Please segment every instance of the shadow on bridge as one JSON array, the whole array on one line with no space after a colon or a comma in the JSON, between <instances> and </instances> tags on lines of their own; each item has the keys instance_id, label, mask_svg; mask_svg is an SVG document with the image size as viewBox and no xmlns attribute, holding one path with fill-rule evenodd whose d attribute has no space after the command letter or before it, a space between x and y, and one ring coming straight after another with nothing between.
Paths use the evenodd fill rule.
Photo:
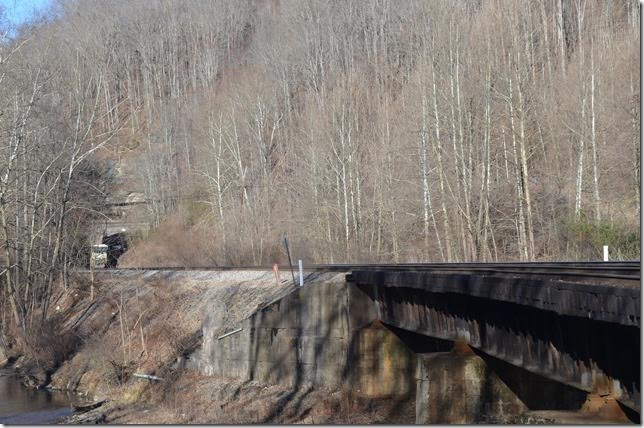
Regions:
<instances>
[{"instance_id":1,"label":"shadow on bridge","mask_svg":"<svg viewBox=\"0 0 644 428\"><path fill-rule=\"evenodd\" d=\"M453 293L434 293L416 288L396 287L376 287L359 285L361 289L378 309L378 318L385 324L413 333L399 334L410 347L419 347L420 337L431 337L427 343L434 343L437 338L450 341L465 340L487 364L530 409L580 409L589 391L603 395L621 393L621 406L631 420L639 420L638 407L640 392L640 330L636 327L563 315L527 306Z\"/></svg>"}]
</instances>

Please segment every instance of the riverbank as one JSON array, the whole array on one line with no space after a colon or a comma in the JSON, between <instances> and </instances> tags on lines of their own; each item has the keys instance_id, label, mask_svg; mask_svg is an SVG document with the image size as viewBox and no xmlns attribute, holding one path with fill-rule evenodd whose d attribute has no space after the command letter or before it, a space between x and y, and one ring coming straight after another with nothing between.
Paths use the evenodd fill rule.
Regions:
<instances>
[{"instance_id":1,"label":"riverbank","mask_svg":"<svg viewBox=\"0 0 644 428\"><path fill-rule=\"evenodd\" d=\"M25 387L21 382L21 377L11 370L0 369L0 424L42 424L58 422L72 414L72 409L70 405L73 399L69 394L42 389L38 390Z\"/></svg>"},{"instance_id":2,"label":"riverbank","mask_svg":"<svg viewBox=\"0 0 644 428\"><path fill-rule=\"evenodd\" d=\"M95 275L93 286L88 275L77 275L67 290L60 292L52 306L57 324L52 336L68 338L63 341L49 340L37 355L19 355L10 349L4 351L12 366L21 372L25 383L32 387L47 388L84 394L88 402L105 401L100 407L68 417L66 423L298 423L341 423L414 422L413 400L381 401L367 400L342 392L310 389L292 390L287 387L206 375L189 368L187 362L201 343L201 325L208 316L223 332L229 330L258 309L292 290L290 281L276 282L272 273L261 271L231 272L150 272L106 271ZM147 380L134 375L153 376L161 380ZM62 361L46 361L64 355ZM69 348L61 353L57 346Z\"/></svg>"},{"instance_id":3,"label":"riverbank","mask_svg":"<svg viewBox=\"0 0 644 428\"><path fill-rule=\"evenodd\" d=\"M181 378L174 381L171 390L164 390L160 385L157 392L151 386L150 395L147 399L131 403L112 401L94 410L67 418L66 423L114 423L161 424L170 422L174 424L246 424L267 423L271 424L294 423L329 424L353 424L413 422L413 400L409 400L405 406L386 400L366 400L339 392L306 389L293 390L280 386L200 375L191 371L185 371Z\"/></svg>"}]
</instances>

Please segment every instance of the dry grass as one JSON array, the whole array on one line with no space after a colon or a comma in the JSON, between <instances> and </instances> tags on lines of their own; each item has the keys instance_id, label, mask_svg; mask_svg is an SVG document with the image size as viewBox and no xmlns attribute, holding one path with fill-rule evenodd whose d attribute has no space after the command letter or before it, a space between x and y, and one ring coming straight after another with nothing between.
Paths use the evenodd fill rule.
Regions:
<instances>
[{"instance_id":1,"label":"dry grass","mask_svg":"<svg viewBox=\"0 0 644 428\"><path fill-rule=\"evenodd\" d=\"M198 298L198 294L184 288L173 288L158 282L145 288L140 281L121 281L117 279L98 284L96 300L91 302L88 296L62 299L61 315L66 317L66 328L84 339L81 350L65 363L53 376L53 386L68 389L90 390L101 396L119 396L133 381L130 376L136 372L152 374L161 370L176 358L177 353L183 351L194 342L194 338L201 324L196 317L186 319L185 305Z\"/></svg>"},{"instance_id":2,"label":"dry grass","mask_svg":"<svg viewBox=\"0 0 644 428\"><path fill-rule=\"evenodd\" d=\"M105 412L107 423L184 424L257 424L261 423L280 424L301 423L326 424L410 423L415 419L413 400L400 401L392 400L374 400L362 398L348 392L317 390L291 390L283 386L262 384L254 381L245 381L202 375L185 369L173 373L161 383L148 384L145 403L130 407L114 408Z\"/></svg>"},{"instance_id":3,"label":"dry grass","mask_svg":"<svg viewBox=\"0 0 644 428\"><path fill-rule=\"evenodd\" d=\"M223 246L219 236L212 232L220 226L213 225L211 217L206 214L195 220L185 213L184 208L161 223L158 228L144 237L134 237L129 249L118 261L118 267L204 267L224 265L231 266L283 263L287 263L287 256L279 239L275 236L258 239L247 239L242 241L232 238L247 233L240 225L229 225L227 246ZM291 252L311 261L313 257L307 245L299 245L295 242L291 242Z\"/></svg>"},{"instance_id":4,"label":"dry grass","mask_svg":"<svg viewBox=\"0 0 644 428\"><path fill-rule=\"evenodd\" d=\"M133 242L131 247L119 260L119 267L154 267L158 266L169 267L182 267L211 266L216 264L215 254L216 250L213 238L205 225L188 226L176 216L163 222L158 229L150 233L145 239Z\"/></svg>"},{"instance_id":5,"label":"dry grass","mask_svg":"<svg viewBox=\"0 0 644 428\"><path fill-rule=\"evenodd\" d=\"M141 382L130 378L132 373L164 375L180 356L190 353L201 343L201 325L206 315L215 312L222 315L222 328L245 317L264 301L271 300L283 290L274 284L271 274L247 272L242 274L228 273L200 275L189 273L172 274L159 272L153 275L137 272L124 273L106 271L96 275L96 298L91 302L86 284L81 281L57 301L61 323L60 332L71 332L80 339L79 351L72 356L53 374L52 385L59 388L89 391L98 397L118 397L124 387Z\"/></svg>"}]
</instances>

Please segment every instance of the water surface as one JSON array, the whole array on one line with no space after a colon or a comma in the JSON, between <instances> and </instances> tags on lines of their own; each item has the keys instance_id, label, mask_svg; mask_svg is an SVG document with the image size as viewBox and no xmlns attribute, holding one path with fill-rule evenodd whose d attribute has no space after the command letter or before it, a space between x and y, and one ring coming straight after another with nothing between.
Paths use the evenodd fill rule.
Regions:
<instances>
[{"instance_id":1,"label":"water surface","mask_svg":"<svg viewBox=\"0 0 644 428\"><path fill-rule=\"evenodd\" d=\"M0 424L45 424L56 423L62 418L72 414L71 401L69 395L62 392L31 389L24 386L16 375L10 372L0 372Z\"/></svg>"}]
</instances>

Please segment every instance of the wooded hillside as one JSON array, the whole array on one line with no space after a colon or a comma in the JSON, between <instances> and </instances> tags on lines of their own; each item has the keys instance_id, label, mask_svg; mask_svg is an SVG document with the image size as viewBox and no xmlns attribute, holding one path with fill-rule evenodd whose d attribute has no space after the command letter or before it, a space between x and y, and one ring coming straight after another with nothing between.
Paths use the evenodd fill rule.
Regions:
<instances>
[{"instance_id":1,"label":"wooded hillside","mask_svg":"<svg viewBox=\"0 0 644 428\"><path fill-rule=\"evenodd\" d=\"M288 0L150 1L85 0L55 2L48 16L14 31L7 27L0 48L0 189L1 251L8 267L3 273L16 317L22 320L39 303L45 307L53 283L89 244L82 239L89 220L100 218L101 204L116 185L143 192L150 203L149 218L157 229L131 252L129 263L163 262L160 252L189 264L269 263L282 259L279 238L286 233L298 257L311 262L599 259L605 243L616 258L639 258L640 126L640 5L634 1L555 0L535 1L392 1L344 2ZM133 162L137 174L113 177L108 162Z\"/></svg>"}]
</instances>

